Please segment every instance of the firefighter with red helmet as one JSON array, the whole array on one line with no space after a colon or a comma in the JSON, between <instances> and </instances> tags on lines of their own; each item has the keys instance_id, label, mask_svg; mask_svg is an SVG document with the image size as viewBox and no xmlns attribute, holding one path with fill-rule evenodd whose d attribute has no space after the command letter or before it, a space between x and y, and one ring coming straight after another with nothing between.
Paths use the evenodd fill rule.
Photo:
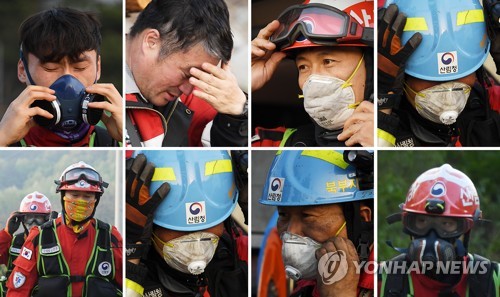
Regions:
<instances>
[{"instance_id":1,"label":"firefighter with red helmet","mask_svg":"<svg viewBox=\"0 0 500 297\"><path fill-rule=\"evenodd\" d=\"M19 256L14 262L15 267L7 283L7 296L46 296L56 297L61 296L120 296L122 283L122 240L121 236L115 227L94 218L95 210L108 183L104 182L101 175L91 166L81 161L66 168L59 179L55 181L57 185L56 192L61 194L62 216L40 227L32 229L27 238Z\"/></svg>"},{"instance_id":2,"label":"firefighter with red helmet","mask_svg":"<svg viewBox=\"0 0 500 297\"><path fill-rule=\"evenodd\" d=\"M12 212L7 221L5 228L0 231L0 264L6 265L7 271L6 277L8 278L13 268L13 262L21 252L21 248L32 227L40 226L51 219L51 212L52 208L49 199L43 194L36 191L25 196L22 200L18 211ZM5 296L6 292L5 284L5 280L0 282L0 296ZM16 234L16 233L22 223L24 231Z\"/></svg>"},{"instance_id":3,"label":"firefighter with red helmet","mask_svg":"<svg viewBox=\"0 0 500 297\"><path fill-rule=\"evenodd\" d=\"M294 59L298 72L298 82L304 98L304 107L312 121L307 125L294 128L269 129L258 127L252 141L252 146L373 146L373 46L374 1L360 0L342 0L336 1L320 0L308 1L303 4L289 7L275 20L262 29L252 43L252 92L260 89L271 79L279 63L286 57Z\"/></svg>"},{"instance_id":4,"label":"firefighter with red helmet","mask_svg":"<svg viewBox=\"0 0 500 297\"><path fill-rule=\"evenodd\" d=\"M426 296L430 297L447 296L499 296L499 265L479 255L468 253L468 246L471 229L480 219L482 215L480 208L479 196L473 183L467 175L447 164L431 169L422 174L414 181L407 194L405 202L400 205L401 213L394 214L388 217L388 222L402 221L405 234L410 234L412 241L407 249L396 248L402 254L382 264L379 268L381 280L380 296Z\"/></svg>"}]
</instances>

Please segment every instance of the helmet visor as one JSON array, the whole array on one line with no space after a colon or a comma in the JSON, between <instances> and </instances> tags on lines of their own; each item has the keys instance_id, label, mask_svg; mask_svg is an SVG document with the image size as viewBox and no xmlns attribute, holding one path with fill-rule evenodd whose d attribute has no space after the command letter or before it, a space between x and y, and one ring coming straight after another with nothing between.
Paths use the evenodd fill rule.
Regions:
<instances>
[{"instance_id":1,"label":"helmet visor","mask_svg":"<svg viewBox=\"0 0 500 297\"><path fill-rule=\"evenodd\" d=\"M75 183L80 180L83 179L87 181L88 183L96 185L102 183L102 180L100 176L96 171L89 168L75 168L66 172L63 176L61 182L64 183L69 183L67 184Z\"/></svg>"},{"instance_id":2,"label":"helmet visor","mask_svg":"<svg viewBox=\"0 0 500 297\"><path fill-rule=\"evenodd\" d=\"M344 40L361 40L363 27L356 22L348 15L344 12L328 5L320 4L310 4L306 5L294 5L285 10L278 18L280 26L273 34L270 38L270 41L276 44L279 49L285 48L293 44L296 40L301 38L301 35L310 41L322 45L336 45Z\"/></svg>"},{"instance_id":3,"label":"helmet visor","mask_svg":"<svg viewBox=\"0 0 500 297\"><path fill-rule=\"evenodd\" d=\"M450 238L457 237L469 231L472 227L473 222L472 219L466 218L439 216L435 216L422 214L408 213L403 213L403 224L409 232L410 231L413 235L420 236L424 236L432 229L442 238Z\"/></svg>"}]
</instances>

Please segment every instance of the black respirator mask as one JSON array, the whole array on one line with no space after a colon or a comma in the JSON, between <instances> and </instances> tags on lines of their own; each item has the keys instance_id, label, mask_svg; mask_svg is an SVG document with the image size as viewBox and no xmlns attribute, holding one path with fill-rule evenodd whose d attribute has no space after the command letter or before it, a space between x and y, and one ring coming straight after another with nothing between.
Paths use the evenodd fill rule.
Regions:
<instances>
[{"instance_id":1,"label":"black respirator mask","mask_svg":"<svg viewBox=\"0 0 500 297\"><path fill-rule=\"evenodd\" d=\"M85 92L85 86L77 79L71 75L63 75L54 82L49 88L54 90L57 99L53 101L39 100L35 100L30 107L39 107L47 111L53 115L52 120L41 116L35 116L34 119L38 125L52 129L66 131L71 131L81 126L82 123L92 125L96 125L102 116L103 110L99 109L89 108L88 105L91 102L101 102L105 101L104 95L96 94L92 94Z\"/></svg>"},{"instance_id":2,"label":"black respirator mask","mask_svg":"<svg viewBox=\"0 0 500 297\"><path fill-rule=\"evenodd\" d=\"M417 261L421 266L423 262L433 263L434 268L438 262L449 262L457 260L461 257L465 256L466 252L462 242L460 239L455 239L453 243L449 240L439 238L435 231L431 231L427 236L414 239L410 244L407 252L407 256L410 261Z\"/></svg>"}]
</instances>

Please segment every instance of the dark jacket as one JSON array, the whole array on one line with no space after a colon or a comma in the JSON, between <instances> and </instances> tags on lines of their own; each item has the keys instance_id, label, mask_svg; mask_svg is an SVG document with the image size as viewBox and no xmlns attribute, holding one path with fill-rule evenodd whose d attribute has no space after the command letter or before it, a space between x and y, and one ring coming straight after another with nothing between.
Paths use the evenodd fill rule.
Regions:
<instances>
[{"instance_id":1,"label":"dark jacket","mask_svg":"<svg viewBox=\"0 0 500 297\"><path fill-rule=\"evenodd\" d=\"M458 117L456 122L451 125L438 124L421 117L415 109L409 102L406 97L402 97L399 108L393 109L393 114L389 115L380 112L378 114L378 128L387 132L395 137L395 146L404 147L423 146L448 147L458 146L500 146L500 115L490 107L489 99L487 90L477 82L472 88L470 96L464 109Z\"/></svg>"}]
</instances>

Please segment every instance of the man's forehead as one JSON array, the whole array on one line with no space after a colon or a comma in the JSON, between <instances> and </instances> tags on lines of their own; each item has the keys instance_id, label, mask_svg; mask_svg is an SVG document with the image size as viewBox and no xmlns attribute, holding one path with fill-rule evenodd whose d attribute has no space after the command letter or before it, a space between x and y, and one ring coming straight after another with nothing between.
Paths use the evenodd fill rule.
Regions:
<instances>
[{"instance_id":1,"label":"man's forehead","mask_svg":"<svg viewBox=\"0 0 500 297\"><path fill-rule=\"evenodd\" d=\"M360 56L361 52L348 47L312 47L314 48L309 48L305 50L298 51L296 58L297 60L302 59L306 59L304 58L314 56L321 57L327 56L344 57L348 57L352 56L355 57Z\"/></svg>"},{"instance_id":2,"label":"man's forehead","mask_svg":"<svg viewBox=\"0 0 500 297\"><path fill-rule=\"evenodd\" d=\"M340 209L340 205L336 204L321 204L319 205L312 205L292 206L278 206L278 211L290 212L294 212L311 211L324 213L323 212L331 211L331 209L339 207Z\"/></svg>"},{"instance_id":3,"label":"man's forehead","mask_svg":"<svg viewBox=\"0 0 500 297\"><path fill-rule=\"evenodd\" d=\"M47 60L45 61L44 57L40 57L40 58L36 57L34 54L30 53L28 54L31 59L35 58L36 59L40 60L40 63L44 64L49 63L62 63L66 61L70 62L71 63L76 63L88 61L92 61L97 58L97 53L94 49L90 51L86 51L79 54L78 56L74 57L67 55L62 58L63 59L55 60Z\"/></svg>"}]
</instances>

